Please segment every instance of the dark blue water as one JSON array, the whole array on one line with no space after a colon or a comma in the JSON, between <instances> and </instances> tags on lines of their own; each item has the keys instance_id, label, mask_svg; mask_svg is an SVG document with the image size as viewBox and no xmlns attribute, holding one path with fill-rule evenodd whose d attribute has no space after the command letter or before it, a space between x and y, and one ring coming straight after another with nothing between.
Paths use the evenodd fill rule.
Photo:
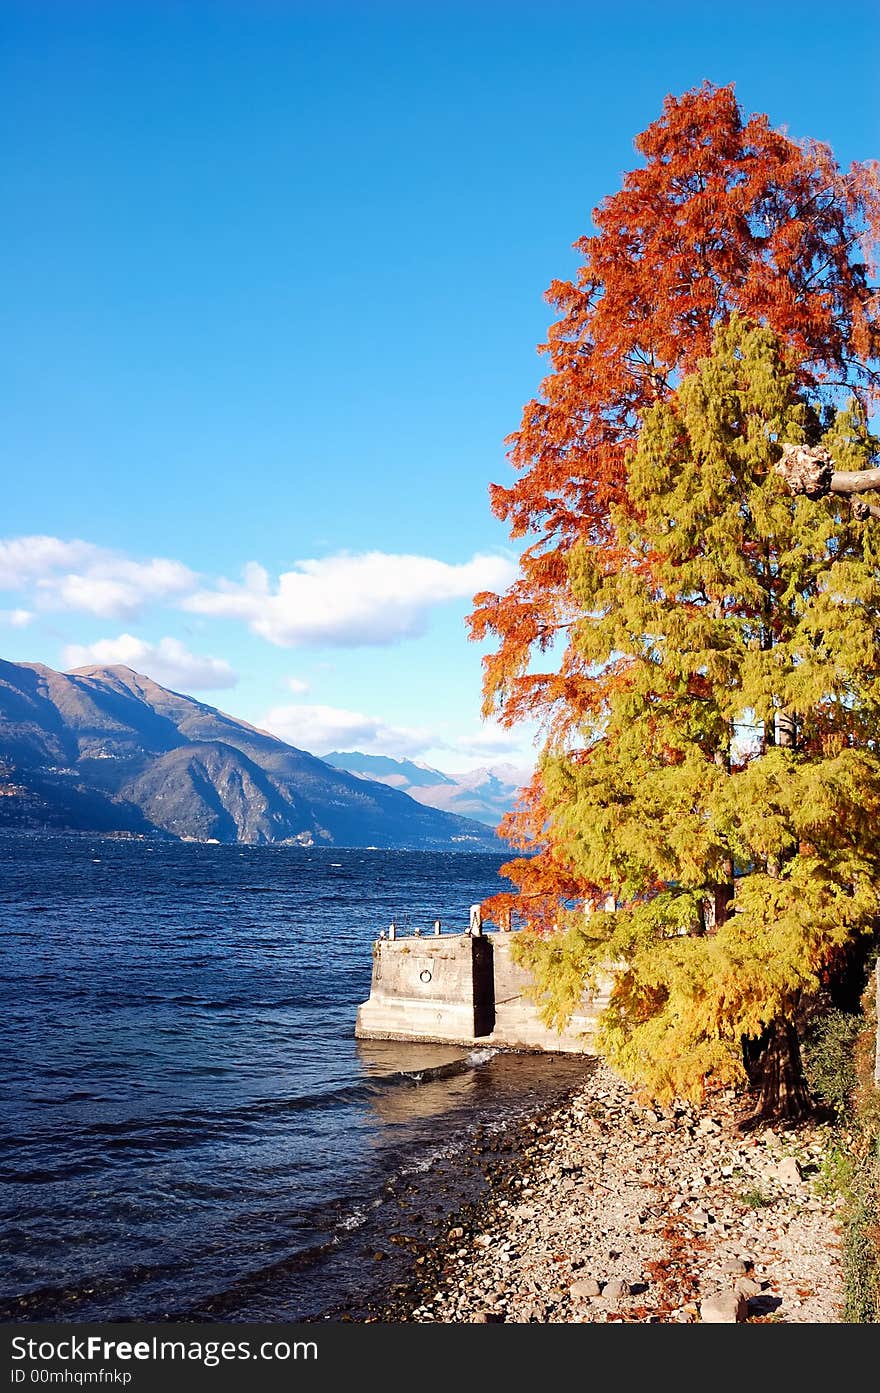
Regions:
<instances>
[{"instance_id":1,"label":"dark blue water","mask_svg":"<svg viewBox=\"0 0 880 1393\"><path fill-rule=\"evenodd\" d=\"M378 1281L374 1250L407 1205L414 1229L461 1198L453 1182L474 1131L549 1101L583 1076L582 1060L522 1057L445 1047L355 1042L355 1007L368 995L372 941L393 917L405 929L441 918L450 930L465 927L468 906L498 888L498 856L239 847L0 834L0 933L2 937L0 1137L0 1319L295 1319L364 1300Z\"/></svg>"}]
</instances>

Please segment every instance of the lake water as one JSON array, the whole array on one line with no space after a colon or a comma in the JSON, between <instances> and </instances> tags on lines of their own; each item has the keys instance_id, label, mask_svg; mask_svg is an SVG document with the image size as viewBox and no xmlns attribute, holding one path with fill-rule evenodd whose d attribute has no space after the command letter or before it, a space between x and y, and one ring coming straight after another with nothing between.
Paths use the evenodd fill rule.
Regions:
<instances>
[{"instance_id":1,"label":"lake water","mask_svg":"<svg viewBox=\"0 0 880 1393\"><path fill-rule=\"evenodd\" d=\"M0 1127L0 1320L163 1319L294 1320L357 1307L403 1261L385 1241L405 1202L414 1230L441 1219L461 1198L462 1158L476 1134L554 1100L584 1076L585 1060L353 1040L356 1006L368 996L372 941L393 918L405 932L440 917L449 931L466 927L468 907L497 888L501 858L489 855L198 845L7 833L0 835L0 933L2 939Z\"/></svg>"}]
</instances>

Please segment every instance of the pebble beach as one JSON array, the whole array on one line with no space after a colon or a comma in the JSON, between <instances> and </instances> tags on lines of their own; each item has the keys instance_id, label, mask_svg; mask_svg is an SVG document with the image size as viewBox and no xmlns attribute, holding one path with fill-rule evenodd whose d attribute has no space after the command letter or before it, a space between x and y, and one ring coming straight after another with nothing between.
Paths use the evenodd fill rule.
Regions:
<instances>
[{"instance_id":1,"label":"pebble beach","mask_svg":"<svg viewBox=\"0 0 880 1393\"><path fill-rule=\"evenodd\" d=\"M699 1109L681 1103L664 1109L644 1106L609 1068L600 1062L591 1077L563 1102L513 1128L500 1161L497 1144L487 1148L483 1196L453 1216L442 1241L414 1247L408 1277L362 1320L456 1323L835 1323L843 1319L837 1197L824 1178L823 1163L832 1141L829 1124L813 1122L794 1129L741 1130L732 1094Z\"/></svg>"}]
</instances>

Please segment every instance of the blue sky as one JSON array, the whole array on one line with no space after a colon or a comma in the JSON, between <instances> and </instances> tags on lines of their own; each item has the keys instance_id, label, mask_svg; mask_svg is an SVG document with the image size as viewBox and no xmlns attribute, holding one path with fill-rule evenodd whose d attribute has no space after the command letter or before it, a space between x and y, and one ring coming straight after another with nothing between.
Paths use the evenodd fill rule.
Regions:
<instances>
[{"instance_id":1,"label":"blue sky","mask_svg":"<svg viewBox=\"0 0 880 1393\"><path fill-rule=\"evenodd\" d=\"M550 319L543 288L576 268L570 243L589 227L590 211L636 161L632 138L658 115L664 96L709 80L736 83L740 102L800 136L829 140L842 163L880 155L880 107L875 96L880 7L857 0L840 13L815 3L738 4L717 17L706 4L493 4L99 3L5 3L0 14L0 71L5 267L0 344L4 466L0 566L0 654L55 665L120 660L320 752L336 745L412 755L452 770L502 759L529 762L530 732L501 733L480 723L480 654L462 624L474 588L504 586L516 561L504 529L489 513L487 483L510 477L503 442L543 373L535 349Z\"/></svg>"}]
</instances>

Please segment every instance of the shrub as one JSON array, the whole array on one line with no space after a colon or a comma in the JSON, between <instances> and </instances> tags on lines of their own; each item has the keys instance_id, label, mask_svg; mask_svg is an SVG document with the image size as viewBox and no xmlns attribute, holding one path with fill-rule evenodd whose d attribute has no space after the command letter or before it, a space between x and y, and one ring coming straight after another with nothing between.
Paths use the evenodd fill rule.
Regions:
<instances>
[{"instance_id":1,"label":"shrub","mask_svg":"<svg viewBox=\"0 0 880 1393\"><path fill-rule=\"evenodd\" d=\"M864 1025L863 1016L832 1009L823 1015L805 1037L803 1049L804 1068L810 1088L815 1097L833 1110L838 1120L843 1121L852 1114L853 1096L858 1082L853 1057L854 1041Z\"/></svg>"}]
</instances>

